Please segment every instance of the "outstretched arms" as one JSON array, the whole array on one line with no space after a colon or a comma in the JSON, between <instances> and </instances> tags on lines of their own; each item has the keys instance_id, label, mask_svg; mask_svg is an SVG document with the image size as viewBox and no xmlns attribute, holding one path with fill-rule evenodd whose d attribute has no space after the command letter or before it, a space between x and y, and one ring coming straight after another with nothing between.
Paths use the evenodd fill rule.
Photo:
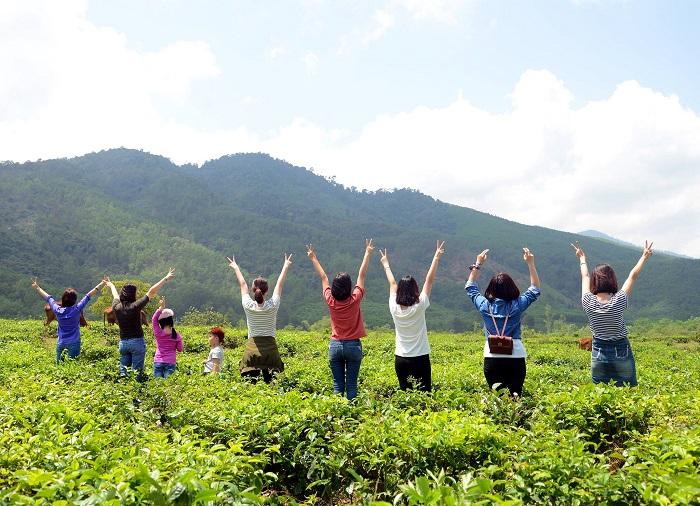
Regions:
<instances>
[{"instance_id":1,"label":"outstretched arms","mask_svg":"<svg viewBox=\"0 0 700 506\"><path fill-rule=\"evenodd\" d=\"M92 290L91 290L86 294L91 298L95 296L105 283L106 285L106 282L103 278Z\"/></svg>"},{"instance_id":2,"label":"outstretched arms","mask_svg":"<svg viewBox=\"0 0 700 506\"><path fill-rule=\"evenodd\" d=\"M489 249L486 249L477 255L476 261L473 268L471 268L470 273L468 279L468 283L475 283L479 276L480 272L480 268L486 261L489 253Z\"/></svg>"},{"instance_id":3,"label":"outstretched arms","mask_svg":"<svg viewBox=\"0 0 700 506\"><path fill-rule=\"evenodd\" d=\"M444 241L438 240L436 244L436 250L425 280L422 291L424 293L429 297L430 297L438 266L441 258L444 253Z\"/></svg>"},{"instance_id":4,"label":"outstretched arms","mask_svg":"<svg viewBox=\"0 0 700 506\"><path fill-rule=\"evenodd\" d=\"M528 267L530 276L530 284L535 287L540 288L540 281L535 265L535 258L533 253L525 246L523 249L523 259L526 263Z\"/></svg>"},{"instance_id":5,"label":"outstretched arms","mask_svg":"<svg viewBox=\"0 0 700 506\"><path fill-rule=\"evenodd\" d=\"M45 291L38 285L37 278L33 276L31 285L43 299L47 299L50 295Z\"/></svg>"},{"instance_id":6,"label":"outstretched arms","mask_svg":"<svg viewBox=\"0 0 700 506\"><path fill-rule=\"evenodd\" d=\"M577 240L575 244L571 244L572 248L574 248L576 256L579 258L580 265L581 281L582 281L581 288L582 296L590 291L590 280L588 268L586 261L586 256L578 241Z\"/></svg>"},{"instance_id":7,"label":"outstretched arms","mask_svg":"<svg viewBox=\"0 0 700 506\"><path fill-rule=\"evenodd\" d=\"M387 251L385 248L384 251L380 250L380 261L384 268L387 279L389 283L389 287L390 295L396 294L397 290L397 284L390 267L389 262Z\"/></svg>"},{"instance_id":8,"label":"outstretched arms","mask_svg":"<svg viewBox=\"0 0 700 506\"><path fill-rule=\"evenodd\" d=\"M374 247L372 243L372 239L366 239L366 243L364 256L360 267L357 280L357 284L360 288L364 289L366 274L369 264L369 260L374 250Z\"/></svg>"},{"instance_id":9,"label":"outstretched arms","mask_svg":"<svg viewBox=\"0 0 700 506\"><path fill-rule=\"evenodd\" d=\"M171 267L166 275L166 276L150 287L147 293L148 299L153 299L157 294L164 284L170 280L174 277L175 270Z\"/></svg>"},{"instance_id":10,"label":"outstretched arms","mask_svg":"<svg viewBox=\"0 0 700 506\"><path fill-rule=\"evenodd\" d=\"M283 267L278 278L275 288L273 292L273 297L281 297L284 285L288 271L292 263L292 253L288 257L286 253L284 255L284 262Z\"/></svg>"},{"instance_id":11,"label":"outstretched arms","mask_svg":"<svg viewBox=\"0 0 700 506\"><path fill-rule=\"evenodd\" d=\"M229 261L229 265L234 271L236 275L240 289L241 295L242 297L249 293L248 287L244 277L241 272L240 268L235 260L235 258L232 254L232 257L226 259Z\"/></svg>"},{"instance_id":12,"label":"outstretched arms","mask_svg":"<svg viewBox=\"0 0 700 506\"><path fill-rule=\"evenodd\" d=\"M630 273L627 279L623 285L622 290L628 295L630 295L635 283L637 278L641 272L648 258L652 256L653 252L652 248L653 242L649 243L645 240L645 245L641 256L637 263L633 268Z\"/></svg>"},{"instance_id":13,"label":"outstretched arms","mask_svg":"<svg viewBox=\"0 0 700 506\"><path fill-rule=\"evenodd\" d=\"M119 299L119 295L114 284L112 283L110 278L106 274L103 278L103 282L110 290L112 294L113 299Z\"/></svg>"},{"instance_id":14,"label":"outstretched arms","mask_svg":"<svg viewBox=\"0 0 700 506\"><path fill-rule=\"evenodd\" d=\"M323 290L330 287L329 281L327 276L323 268L317 258L314 250L312 244L307 244L307 256L311 261L315 271L321 280Z\"/></svg>"}]
</instances>

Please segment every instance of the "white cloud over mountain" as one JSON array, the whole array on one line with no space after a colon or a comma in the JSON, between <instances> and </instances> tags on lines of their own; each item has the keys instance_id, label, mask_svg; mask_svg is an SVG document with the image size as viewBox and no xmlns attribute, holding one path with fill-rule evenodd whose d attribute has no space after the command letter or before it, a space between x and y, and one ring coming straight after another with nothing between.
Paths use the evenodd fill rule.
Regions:
<instances>
[{"instance_id":1,"label":"white cloud over mountain","mask_svg":"<svg viewBox=\"0 0 700 506\"><path fill-rule=\"evenodd\" d=\"M513 88L509 110L497 113L477 107L461 96L442 107L418 107L402 113L379 115L357 132L331 128L300 118L271 132L257 133L240 124L212 131L161 113L160 102L187 103L195 81L216 78L222 71L210 47L204 41L176 41L152 53L131 48L125 36L110 28L98 27L87 19L84 1L57 2L47 1L0 4L0 152L0 159L20 160L78 155L90 151L119 146L139 148L171 157L176 162L199 162L233 152L263 151L361 188L413 187L447 202L468 206L517 221L573 231L593 228L635 243L652 238L658 247L700 257L700 198L700 116L682 105L678 97L659 93L634 81L622 82L605 99L574 106L573 96L562 81L546 70L526 70ZM310 73L317 71L318 57L303 59ZM414 16L437 16L420 10L417 2L403 2L415 6Z\"/></svg>"}]
</instances>

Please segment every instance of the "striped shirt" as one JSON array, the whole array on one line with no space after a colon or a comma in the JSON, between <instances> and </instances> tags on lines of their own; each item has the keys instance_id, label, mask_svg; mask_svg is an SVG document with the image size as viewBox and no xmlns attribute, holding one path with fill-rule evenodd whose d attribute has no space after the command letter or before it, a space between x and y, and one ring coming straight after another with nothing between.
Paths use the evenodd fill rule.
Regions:
<instances>
[{"instance_id":1,"label":"striped shirt","mask_svg":"<svg viewBox=\"0 0 700 506\"><path fill-rule=\"evenodd\" d=\"M242 297L242 305L246 315L249 337L262 337L264 336L275 337L277 312L280 304L280 297L273 294L272 298L265 300L261 306L247 294Z\"/></svg>"},{"instance_id":2,"label":"striped shirt","mask_svg":"<svg viewBox=\"0 0 700 506\"><path fill-rule=\"evenodd\" d=\"M589 321L589 325L594 339L609 341L616 341L628 338L628 332L623 315L624 311L628 306L628 295L621 290L611 296L608 302L601 302L595 295L590 292L585 293L582 297L582 304Z\"/></svg>"}]
</instances>

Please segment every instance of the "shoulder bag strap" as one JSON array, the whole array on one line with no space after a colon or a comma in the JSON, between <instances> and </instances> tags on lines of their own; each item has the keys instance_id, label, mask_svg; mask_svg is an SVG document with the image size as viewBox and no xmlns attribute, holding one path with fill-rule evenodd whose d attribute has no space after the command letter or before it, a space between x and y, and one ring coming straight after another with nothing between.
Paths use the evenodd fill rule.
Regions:
<instances>
[{"instance_id":1,"label":"shoulder bag strap","mask_svg":"<svg viewBox=\"0 0 700 506\"><path fill-rule=\"evenodd\" d=\"M494 316L491 311L490 306L489 307L489 315L491 316L494 326L495 327L497 336L501 337L505 336L505 331L509 317L510 307L508 311L507 311L502 331L499 331L499 329Z\"/></svg>"}]
</instances>

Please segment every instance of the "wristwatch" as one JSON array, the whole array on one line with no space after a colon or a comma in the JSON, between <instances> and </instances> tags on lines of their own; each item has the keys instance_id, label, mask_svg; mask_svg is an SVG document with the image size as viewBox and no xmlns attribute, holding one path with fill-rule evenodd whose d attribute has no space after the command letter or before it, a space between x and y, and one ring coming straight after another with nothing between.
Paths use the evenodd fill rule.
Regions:
<instances>
[{"instance_id":1,"label":"wristwatch","mask_svg":"<svg viewBox=\"0 0 700 506\"><path fill-rule=\"evenodd\" d=\"M480 265L479 265L475 263L469 266L469 270L471 271L475 269L478 270L480 269Z\"/></svg>"}]
</instances>

